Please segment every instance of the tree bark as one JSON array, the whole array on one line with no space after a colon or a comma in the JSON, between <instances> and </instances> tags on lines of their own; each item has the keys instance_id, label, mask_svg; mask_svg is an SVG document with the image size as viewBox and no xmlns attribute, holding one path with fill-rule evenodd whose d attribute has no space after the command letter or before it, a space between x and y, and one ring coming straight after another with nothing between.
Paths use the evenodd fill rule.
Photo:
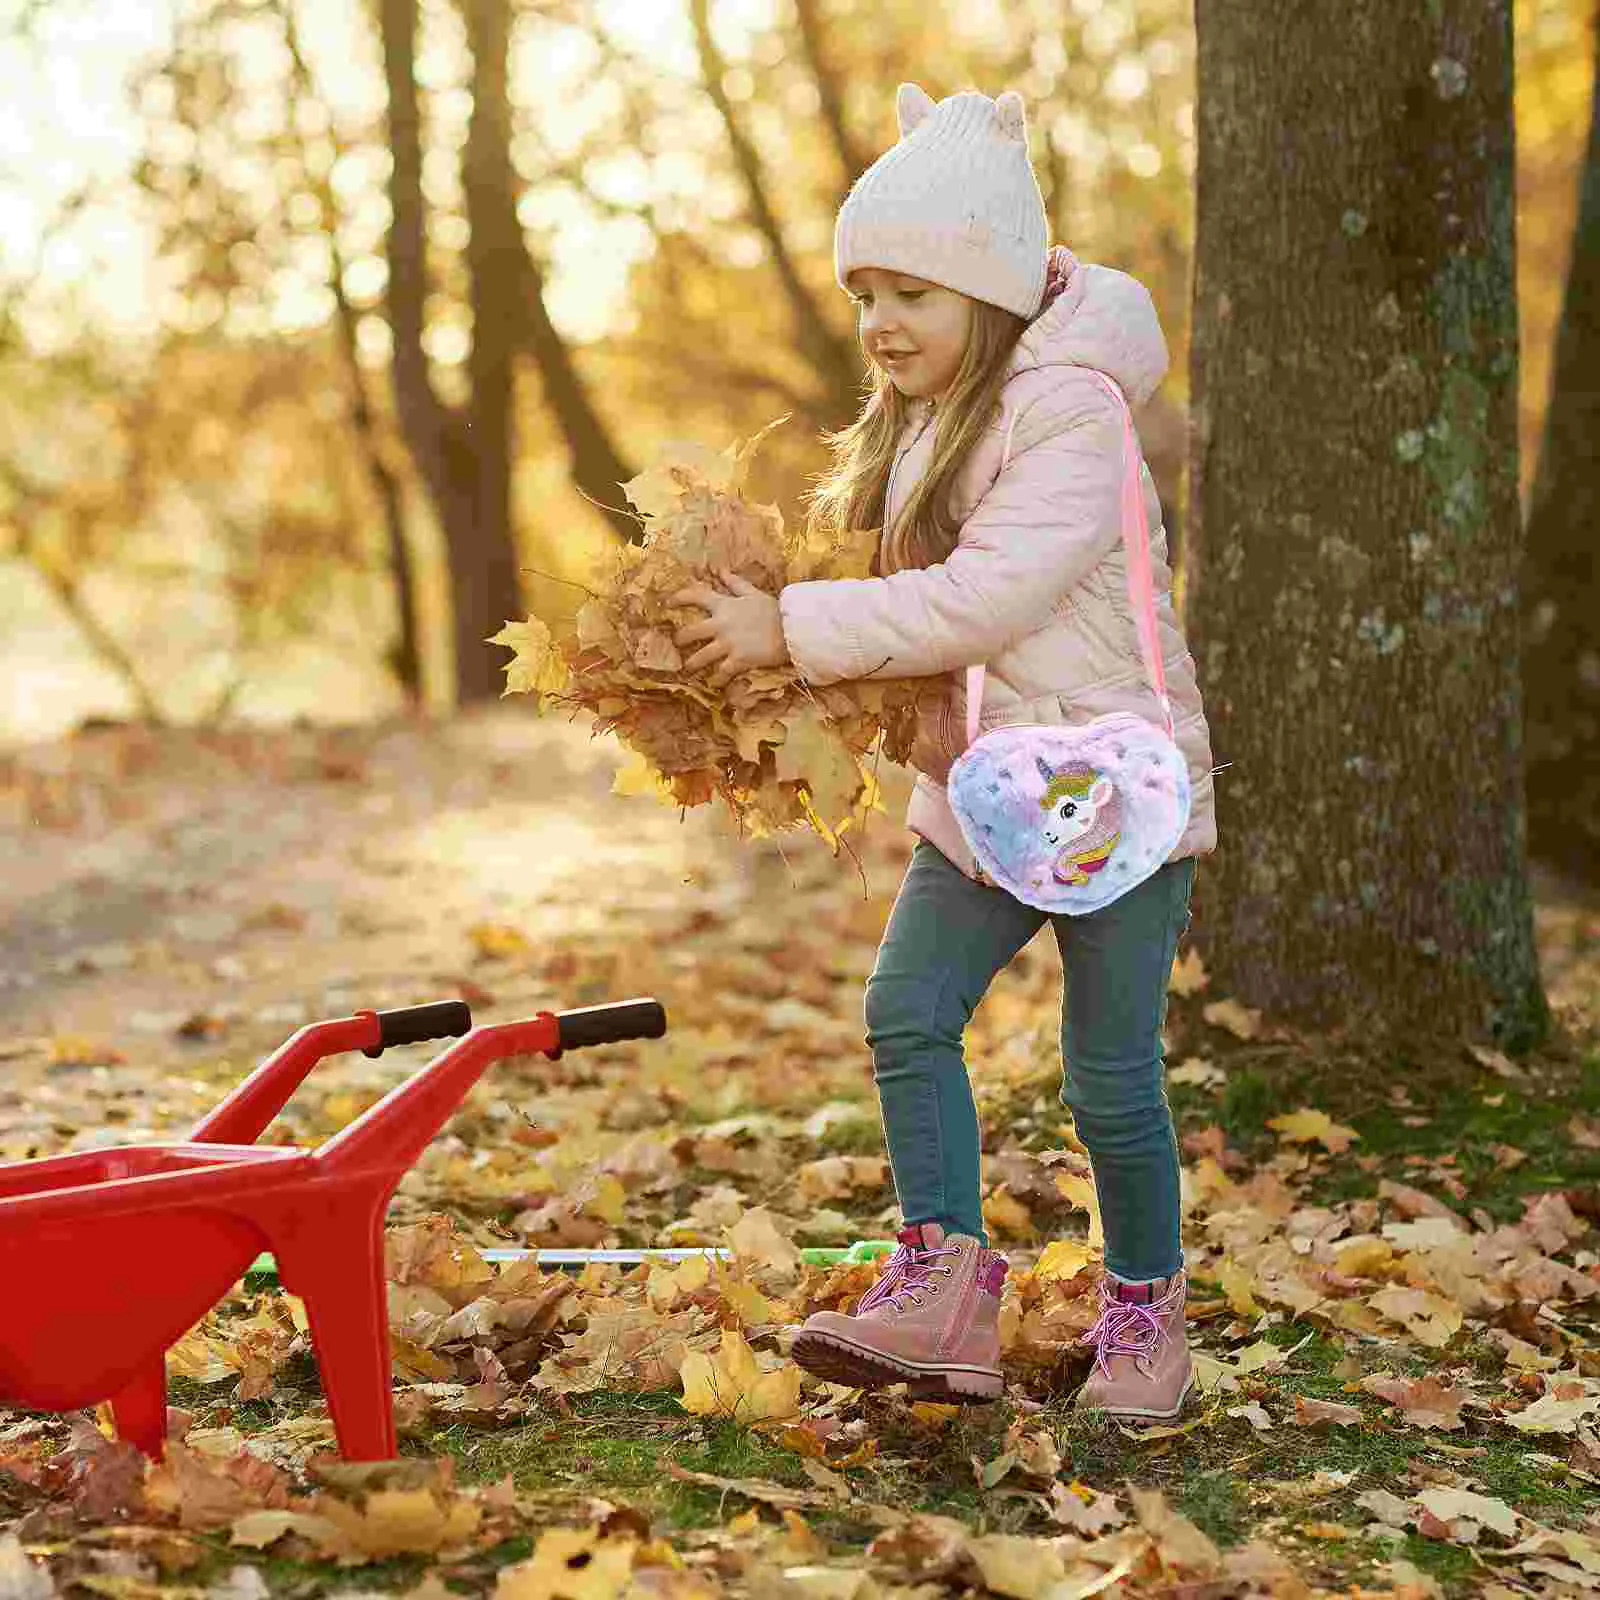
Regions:
<instances>
[{"instance_id":1,"label":"tree bark","mask_svg":"<svg viewBox=\"0 0 1600 1600\"><path fill-rule=\"evenodd\" d=\"M1524 576L1524 684L1529 842L1532 853L1591 883L1600 884L1600 564L1596 558L1600 543L1600 65L1597 61L1588 143L1541 451L1530 503ZM1600 43L1600 11L1597 7L1596 38Z\"/></svg>"},{"instance_id":2,"label":"tree bark","mask_svg":"<svg viewBox=\"0 0 1600 1600\"><path fill-rule=\"evenodd\" d=\"M343 152L340 139L330 131L332 162L318 162L302 151L308 184L319 206L319 221L329 248L329 288L334 298L340 350L348 391L348 410L352 434L360 448L368 480L382 510L397 611L397 633L388 659L407 704L415 710L423 701L422 666L412 553L406 531L402 486L385 457L384 444L358 358L358 318L344 285L345 264L338 238L338 206L331 179L331 167ZM315 93L310 69L300 44L293 0L284 0L282 18L292 69L291 126L298 101Z\"/></svg>"},{"instance_id":3,"label":"tree bark","mask_svg":"<svg viewBox=\"0 0 1600 1600\"><path fill-rule=\"evenodd\" d=\"M580 491L603 515L622 539L639 543L643 533L642 523L627 505L620 485L635 473L621 457L610 432L595 407L566 342L550 318L544 302L544 278L542 268L529 249L523 247L521 267L527 285L520 296L521 334L540 372L545 400L559 423L568 448L572 480Z\"/></svg>"},{"instance_id":4,"label":"tree bark","mask_svg":"<svg viewBox=\"0 0 1600 1600\"><path fill-rule=\"evenodd\" d=\"M1198 150L1188 617L1218 759L1219 850L1208 865L1198 939L1216 994L1229 994L1296 1025L1388 1038L1494 1036L1511 1049L1536 1043L1546 1027L1525 869L1520 684L1511 0L1433 0L1424 14L1380 0L1260 8L1233 0L1198 0Z\"/></svg>"},{"instance_id":5,"label":"tree bark","mask_svg":"<svg viewBox=\"0 0 1600 1600\"><path fill-rule=\"evenodd\" d=\"M386 243L387 279L386 310L394 345L393 368L397 411L409 449L443 523L452 488L446 464L446 440L452 420L433 388L423 344L427 280L420 110L414 78L416 35L416 0L380 0L379 12L387 91L388 140L391 156L389 194L391 221Z\"/></svg>"},{"instance_id":6,"label":"tree bark","mask_svg":"<svg viewBox=\"0 0 1600 1600\"><path fill-rule=\"evenodd\" d=\"M503 686L498 662L485 641L521 606L510 514L511 392L520 242L515 220L505 88L506 0L462 0L473 51L474 106L463 173L471 240L467 251L474 319L468 400L461 415L444 404L434 389L423 344L427 281L420 111L414 79L416 0L380 0L391 153L388 312L394 343L393 373L400 424L445 536L450 575L457 701L463 703L495 697Z\"/></svg>"},{"instance_id":7,"label":"tree bark","mask_svg":"<svg viewBox=\"0 0 1600 1600\"><path fill-rule=\"evenodd\" d=\"M706 88L723 122L734 159L744 185L752 223L764 240L793 316L797 345L813 368L841 423L853 416L860 406L861 361L853 344L836 334L802 279L771 202L760 157L740 121L723 85L726 65L711 33L708 0L690 0L690 13Z\"/></svg>"},{"instance_id":8,"label":"tree bark","mask_svg":"<svg viewBox=\"0 0 1600 1600\"><path fill-rule=\"evenodd\" d=\"M851 131L843 108L843 78L828 48L828 29L817 0L794 0L794 8L805 58L818 92L821 113L845 176L845 189L849 188L870 163L869 157Z\"/></svg>"},{"instance_id":9,"label":"tree bark","mask_svg":"<svg viewBox=\"0 0 1600 1600\"><path fill-rule=\"evenodd\" d=\"M469 231L467 257L472 305L472 341L469 362L474 521L451 541L458 685L464 700L498 697L504 686L501 659L486 643L509 617L520 615L521 603L511 504L511 466L514 454L514 377L521 313L523 247L516 207L516 182L510 154L511 122L506 80L510 38L510 0L460 0L472 59L472 110L464 156L463 183Z\"/></svg>"}]
</instances>

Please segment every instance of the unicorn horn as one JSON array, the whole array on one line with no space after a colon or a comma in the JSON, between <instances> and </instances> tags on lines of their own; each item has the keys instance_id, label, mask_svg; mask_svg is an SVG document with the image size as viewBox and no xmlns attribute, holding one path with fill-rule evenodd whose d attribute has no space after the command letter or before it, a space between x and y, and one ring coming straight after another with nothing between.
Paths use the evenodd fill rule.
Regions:
<instances>
[{"instance_id":1,"label":"unicorn horn","mask_svg":"<svg viewBox=\"0 0 1600 1600\"><path fill-rule=\"evenodd\" d=\"M1043 757L1036 755L1036 762L1039 770L1047 783L1054 779L1055 774L1052 769L1046 762Z\"/></svg>"}]
</instances>

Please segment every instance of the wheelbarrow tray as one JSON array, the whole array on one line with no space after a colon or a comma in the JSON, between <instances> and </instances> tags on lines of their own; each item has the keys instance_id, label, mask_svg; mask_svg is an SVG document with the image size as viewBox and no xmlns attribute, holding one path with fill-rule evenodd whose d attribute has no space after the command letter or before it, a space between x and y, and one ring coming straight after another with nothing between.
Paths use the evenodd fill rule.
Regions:
<instances>
[{"instance_id":1,"label":"wheelbarrow tray","mask_svg":"<svg viewBox=\"0 0 1600 1600\"><path fill-rule=\"evenodd\" d=\"M281 1185L301 1190L313 1176L310 1152L282 1147L171 1144L121 1147L0 1166L0 1398L26 1407L57 1411L89 1406L120 1390L205 1316L233 1286L268 1242L238 1203L247 1197L257 1203Z\"/></svg>"}]
</instances>

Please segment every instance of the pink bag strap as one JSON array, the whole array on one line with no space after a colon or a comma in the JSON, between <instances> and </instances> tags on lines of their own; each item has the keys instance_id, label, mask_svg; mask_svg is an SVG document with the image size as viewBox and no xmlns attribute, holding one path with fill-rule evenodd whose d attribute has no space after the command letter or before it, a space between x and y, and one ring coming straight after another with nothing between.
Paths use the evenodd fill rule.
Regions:
<instances>
[{"instance_id":1,"label":"pink bag strap","mask_svg":"<svg viewBox=\"0 0 1600 1600\"><path fill-rule=\"evenodd\" d=\"M1118 402L1123 418L1123 473L1120 498L1122 538L1126 555L1127 591L1147 677L1160 705L1167 738L1175 737L1156 620L1148 522L1140 469L1141 459L1129 408L1119 386L1104 373L1092 372ZM981 663L967 668L967 746L977 741L986 667Z\"/></svg>"}]
</instances>

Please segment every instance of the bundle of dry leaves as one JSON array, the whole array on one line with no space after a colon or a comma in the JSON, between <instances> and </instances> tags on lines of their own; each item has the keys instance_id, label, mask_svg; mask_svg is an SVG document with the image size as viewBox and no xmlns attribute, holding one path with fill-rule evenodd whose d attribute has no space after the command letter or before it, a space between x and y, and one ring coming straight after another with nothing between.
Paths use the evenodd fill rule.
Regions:
<instances>
[{"instance_id":1,"label":"bundle of dry leaves","mask_svg":"<svg viewBox=\"0 0 1600 1600\"><path fill-rule=\"evenodd\" d=\"M719 453L693 443L668 446L655 465L622 486L644 524L642 541L613 551L593 578L588 600L558 635L537 617L509 624L491 641L516 652L507 666L507 693L532 692L540 703L590 712L597 732L614 732L638 759L617 781L622 792L653 792L674 806L698 806L720 796L742 830L757 836L808 823L832 845L875 802L876 786L864 761L876 749L896 763L906 760L914 737L918 681L856 681L820 688L808 687L790 666L747 671L720 688L712 683L710 666L688 673L673 635L702 613L667 601L690 582L713 582L729 571L774 595L790 582L867 577L878 533L868 530L821 549L800 532L786 533L779 508L747 501L742 488L754 449L775 424Z\"/></svg>"}]
</instances>

